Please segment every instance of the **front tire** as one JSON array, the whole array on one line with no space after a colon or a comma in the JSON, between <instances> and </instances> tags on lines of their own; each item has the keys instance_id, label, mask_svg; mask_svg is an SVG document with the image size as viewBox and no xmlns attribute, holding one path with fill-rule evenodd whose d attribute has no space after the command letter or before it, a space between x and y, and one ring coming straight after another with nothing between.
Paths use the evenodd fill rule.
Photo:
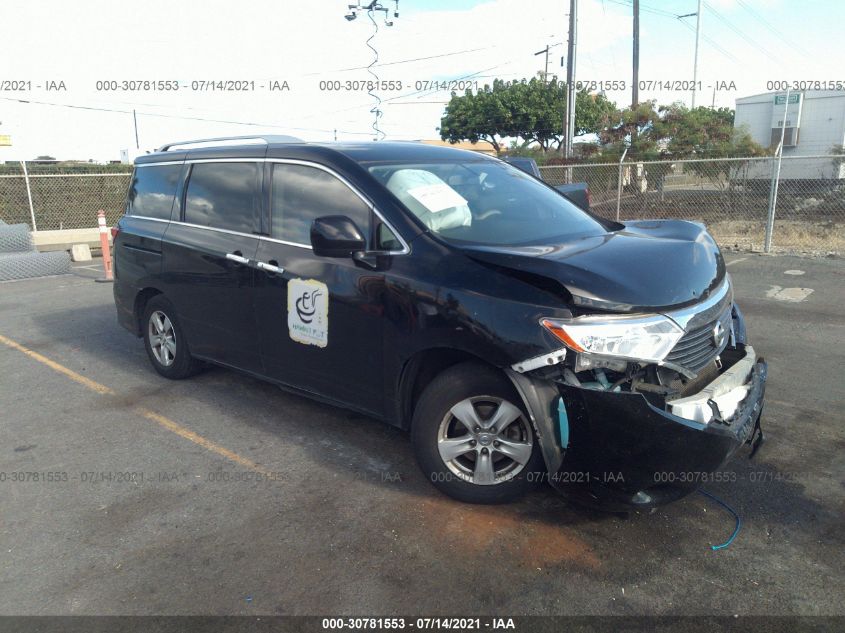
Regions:
<instances>
[{"instance_id":1,"label":"front tire","mask_svg":"<svg viewBox=\"0 0 845 633\"><path fill-rule=\"evenodd\" d=\"M150 299L145 307L142 323L146 351L153 367L161 375L170 379L183 379L196 374L201 368L201 363L192 357L182 328L179 322L173 304L160 294Z\"/></svg>"},{"instance_id":2,"label":"front tire","mask_svg":"<svg viewBox=\"0 0 845 633\"><path fill-rule=\"evenodd\" d=\"M433 485L446 494L462 502L487 504L502 503L516 499L537 486L545 471L540 449L525 409L513 386L503 374L481 363L469 362L449 368L435 378L424 390L414 410L411 435L416 458L421 468Z\"/></svg>"}]
</instances>

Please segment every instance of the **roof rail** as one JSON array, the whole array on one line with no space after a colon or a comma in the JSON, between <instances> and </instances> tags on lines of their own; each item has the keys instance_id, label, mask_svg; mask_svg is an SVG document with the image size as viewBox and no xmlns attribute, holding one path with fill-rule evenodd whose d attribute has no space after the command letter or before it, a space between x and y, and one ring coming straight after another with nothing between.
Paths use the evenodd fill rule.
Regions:
<instances>
[{"instance_id":1,"label":"roof rail","mask_svg":"<svg viewBox=\"0 0 845 633\"><path fill-rule=\"evenodd\" d=\"M224 142L252 140L261 141L267 144L274 143L304 143L302 139L293 136L283 135L249 135L243 136L220 137L176 142L166 144L158 148L157 152L164 152L169 151L176 147L204 144L220 144Z\"/></svg>"}]
</instances>

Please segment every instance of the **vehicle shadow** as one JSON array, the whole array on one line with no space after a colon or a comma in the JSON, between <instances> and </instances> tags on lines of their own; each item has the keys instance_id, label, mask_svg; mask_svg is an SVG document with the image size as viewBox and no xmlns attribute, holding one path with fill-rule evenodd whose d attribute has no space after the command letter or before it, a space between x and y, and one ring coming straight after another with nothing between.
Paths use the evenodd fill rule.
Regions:
<instances>
[{"instance_id":1,"label":"vehicle shadow","mask_svg":"<svg viewBox=\"0 0 845 633\"><path fill-rule=\"evenodd\" d=\"M276 386L234 371L213 366L188 381L168 381L152 371L142 344L117 325L112 306L104 304L67 309L30 317L39 334L50 342L37 346L47 355L56 344L84 350L85 361L92 367L89 376L126 376L129 385L110 398L113 407L126 408L144 402L156 401L161 394L199 404L211 398L236 399L238 415L234 423L279 437L281 441L293 441L315 463L333 469L342 480L405 496L410 504L427 504L436 512L448 515L475 515L517 525L525 523L558 527L588 526L596 530L625 523L629 532L638 533L644 542L655 539L655 530L663 531L668 542L675 538L674 529L652 519L647 511L623 517L570 503L546 484L516 503L493 507L473 506L452 501L436 490L416 466L407 433L375 419L287 392ZM829 522L837 513L805 495L800 478L787 476L775 463L746 460L744 449L722 469L737 474L733 481L702 486L738 507L746 520L762 519L769 523L789 525L813 516L823 538L842 542L842 537ZM704 498L695 495L654 512L673 521L695 521ZM191 428L191 419L178 419L179 423Z\"/></svg>"}]
</instances>

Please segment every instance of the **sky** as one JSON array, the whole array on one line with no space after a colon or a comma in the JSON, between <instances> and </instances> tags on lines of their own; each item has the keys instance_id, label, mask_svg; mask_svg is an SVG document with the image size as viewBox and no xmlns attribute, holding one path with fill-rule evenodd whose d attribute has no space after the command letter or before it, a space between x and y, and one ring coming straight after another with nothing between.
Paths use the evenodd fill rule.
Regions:
<instances>
[{"instance_id":1,"label":"sky","mask_svg":"<svg viewBox=\"0 0 845 633\"><path fill-rule=\"evenodd\" d=\"M374 29L365 12L352 21L343 19L352 0L252 0L235 4L228 0L4 0L0 6L0 135L11 135L12 147L0 147L0 160L32 159L39 155L94 161L118 160L123 149L133 156L172 141L244 134L289 134L308 140L373 140L373 100L359 84L372 78L365 68L374 58L366 43ZM377 17L379 29L371 41L380 59L372 69L390 84L378 92L383 101L379 126L387 139L439 139L438 127L449 93L446 89L423 89L425 82L456 80L484 83L529 78L544 68L545 56L534 54L550 45L549 73L564 77L569 0L400 0L398 18L392 18L394 2L381 0L391 11L392 27ZM703 0L697 104L734 107L735 98L771 91L771 81L844 80L845 45L840 30L845 18L845 3L820 0ZM640 100L690 103L691 93L683 84L693 79L696 16L677 18L696 11L697 0L640 0ZM632 71L632 0L578 0L577 80L625 83L624 91L605 84L607 96L621 105L629 103ZM143 90L145 81L178 84L178 91ZM218 91L219 81L239 82L244 91Z\"/></svg>"}]
</instances>

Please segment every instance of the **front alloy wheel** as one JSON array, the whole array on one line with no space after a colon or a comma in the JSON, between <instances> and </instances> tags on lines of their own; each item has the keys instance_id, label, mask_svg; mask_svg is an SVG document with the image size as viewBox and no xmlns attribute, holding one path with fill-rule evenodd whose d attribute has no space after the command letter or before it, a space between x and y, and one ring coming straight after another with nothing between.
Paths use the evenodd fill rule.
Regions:
<instances>
[{"instance_id":1,"label":"front alloy wheel","mask_svg":"<svg viewBox=\"0 0 845 633\"><path fill-rule=\"evenodd\" d=\"M528 417L512 384L501 371L478 362L465 362L447 369L433 379L421 394L414 409L411 432L414 450L421 468L433 485L453 498L470 503L499 503L515 499L536 486L546 476L541 452Z\"/></svg>"},{"instance_id":2,"label":"front alloy wheel","mask_svg":"<svg viewBox=\"0 0 845 633\"><path fill-rule=\"evenodd\" d=\"M438 437L438 449L443 462L453 474L473 484L480 485L494 485L511 479L520 473L529 462L533 449L533 441L530 428L521 410L509 401L493 396L477 396L462 400L453 406L441 421Z\"/></svg>"}]
</instances>

